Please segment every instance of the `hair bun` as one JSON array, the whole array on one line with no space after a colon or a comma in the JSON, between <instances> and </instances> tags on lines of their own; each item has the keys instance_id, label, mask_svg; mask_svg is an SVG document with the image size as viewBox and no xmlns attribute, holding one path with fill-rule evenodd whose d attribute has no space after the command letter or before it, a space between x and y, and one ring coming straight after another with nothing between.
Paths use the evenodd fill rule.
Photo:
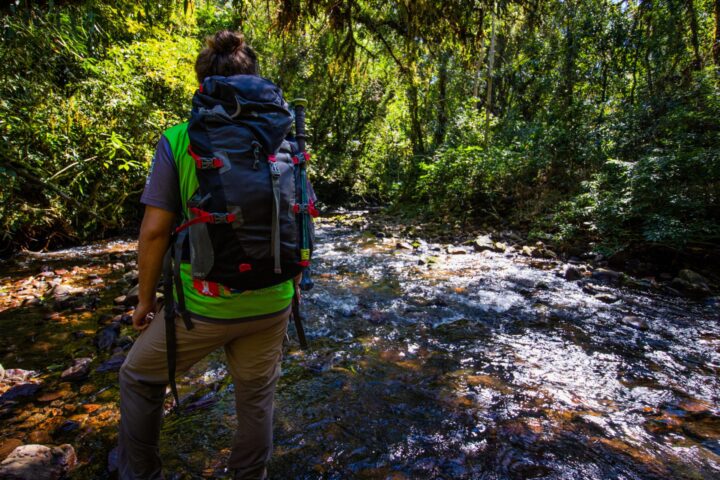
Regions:
<instances>
[{"instance_id":1,"label":"hair bun","mask_svg":"<svg viewBox=\"0 0 720 480\"><path fill-rule=\"evenodd\" d=\"M245 42L244 35L241 33L235 32L228 30L223 30L216 33L215 36L208 39L208 47L218 54L229 54L234 52L244 46Z\"/></svg>"}]
</instances>

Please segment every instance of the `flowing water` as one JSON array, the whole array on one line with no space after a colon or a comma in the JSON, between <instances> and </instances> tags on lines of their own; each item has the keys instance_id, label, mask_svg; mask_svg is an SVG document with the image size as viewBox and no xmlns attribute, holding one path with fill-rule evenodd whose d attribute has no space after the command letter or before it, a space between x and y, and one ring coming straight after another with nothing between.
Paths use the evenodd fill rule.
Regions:
<instances>
[{"instance_id":1,"label":"flowing water","mask_svg":"<svg viewBox=\"0 0 720 480\"><path fill-rule=\"evenodd\" d=\"M371 233L363 212L353 212L321 221L313 275L316 287L302 298L311 351L299 351L292 330L276 398L275 452L270 468L270 478L381 479L720 479L720 318L717 301L694 301L647 290L564 280L565 263L522 256L517 251L449 254L446 245L403 239ZM35 395L1 405L0 447L13 439L27 443L71 443L81 461L72 478L107 478L107 456L117 437L117 372L96 370L130 346L132 332L126 325L106 351L98 349L98 328L130 310L112 302L125 289L134 265L134 243L116 242L51 254L21 257L5 265L0 314L0 361L4 367L37 371L26 380L42 385ZM233 388L218 352L197 365L180 380L184 413L168 415L163 429L162 452L170 478L224 478L234 420ZM58 315L49 311L51 283L69 284L76 296ZM79 357L93 358L89 378L63 383L59 373Z\"/></svg>"}]
</instances>

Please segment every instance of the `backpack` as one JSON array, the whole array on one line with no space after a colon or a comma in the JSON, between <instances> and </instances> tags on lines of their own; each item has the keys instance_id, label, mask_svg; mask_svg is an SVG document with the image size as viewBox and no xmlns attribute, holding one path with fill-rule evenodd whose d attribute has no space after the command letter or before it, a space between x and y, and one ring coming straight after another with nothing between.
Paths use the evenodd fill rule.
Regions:
<instances>
[{"instance_id":1,"label":"backpack","mask_svg":"<svg viewBox=\"0 0 720 480\"><path fill-rule=\"evenodd\" d=\"M306 165L310 158L305 150L304 119L304 101L296 102L296 133L289 137L293 116L278 87L268 80L255 75L236 75L230 77L212 76L205 79L193 98L193 107L187 129L189 140L188 153L193 160L199 187L187 202L183 223L176 228L164 262L165 316L169 383L177 405L179 401L175 379L175 315L180 314L187 330L194 328L189 313L186 309L180 271L181 261L190 261L193 279L203 282L215 282L235 290L253 290L275 285L297 276L309 267L314 246L313 218L317 217L316 198L306 174ZM293 302L293 315L301 346L306 347L296 296ZM177 298L173 298L173 283Z\"/></svg>"},{"instance_id":2,"label":"backpack","mask_svg":"<svg viewBox=\"0 0 720 480\"><path fill-rule=\"evenodd\" d=\"M184 248L183 258L191 260L193 278L215 282L237 290L254 290L277 284L296 276L310 264L314 240L312 218L317 216L312 188L307 180L305 169L309 157L288 134L294 117L282 97L280 89L266 79L251 75L239 75L231 77L212 76L206 79L193 99L193 107L188 129L190 144L187 151L194 160L199 188L187 204L192 216L175 230L179 237L188 236L188 247Z\"/></svg>"}]
</instances>

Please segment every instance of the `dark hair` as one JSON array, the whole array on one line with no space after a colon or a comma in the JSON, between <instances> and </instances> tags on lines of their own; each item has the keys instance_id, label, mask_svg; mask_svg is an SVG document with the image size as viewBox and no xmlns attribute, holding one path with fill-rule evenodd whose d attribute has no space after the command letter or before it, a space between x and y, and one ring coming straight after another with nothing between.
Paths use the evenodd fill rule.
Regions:
<instances>
[{"instance_id":1,"label":"dark hair","mask_svg":"<svg viewBox=\"0 0 720 480\"><path fill-rule=\"evenodd\" d=\"M195 65L195 71L198 80L201 84L206 77L214 75L229 76L241 74L258 75L257 58L255 52L246 42L243 33L227 30L223 30L206 38L206 46L198 55Z\"/></svg>"}]
</instances>

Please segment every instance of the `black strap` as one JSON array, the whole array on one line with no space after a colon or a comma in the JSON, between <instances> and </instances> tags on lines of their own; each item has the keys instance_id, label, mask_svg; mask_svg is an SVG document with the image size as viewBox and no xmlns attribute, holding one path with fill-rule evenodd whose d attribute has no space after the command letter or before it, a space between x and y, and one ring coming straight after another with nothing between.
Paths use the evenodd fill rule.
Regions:
<instances>
[{"instance_id":1,"label":"black strap","mask_svg":"<svg viewBox=\"0 0 720 480\"><path fill-rule=\"evenodd\" d=\"M184 293L180 271L182 260L183 245L187 237L187 230L182 230L177 236L174 248L174 270L173 274L177 299L176 309L177 313L181 315L184 323L187 330L191 330L193 326L190 316L190 313L186 310Z\"/></svg>"},{"instance_id":2,"label":"black strap","mask_svg":"<svg viewBox=\"0 0 720 480\"><path fill-rule=\"evenodd\" d=\"M164 290L164 314L166 341L166 347L168 374L168 378L172 394L174 398L176 407L179 403L179 397L175 380L176 362L176 346L175 325L176 307L173 294L172 248L172 244L166 253L163 264L164 276L163 282Z\"/></svg>"},{"instance_id":3,"label":"black strap","mask_svg":"<svg viewBox=\"0 0 720 480\"><path fill-rule=\"evenodd\" d=\"M296 330L301 348L303 350L308 350L308 346L305 335L304 329L302 323L302 318L300 314L300 310L299 299L297 293L297 285L293 280L294 292L292 303L292 313Z\"/></svg>"}]
</instances>

